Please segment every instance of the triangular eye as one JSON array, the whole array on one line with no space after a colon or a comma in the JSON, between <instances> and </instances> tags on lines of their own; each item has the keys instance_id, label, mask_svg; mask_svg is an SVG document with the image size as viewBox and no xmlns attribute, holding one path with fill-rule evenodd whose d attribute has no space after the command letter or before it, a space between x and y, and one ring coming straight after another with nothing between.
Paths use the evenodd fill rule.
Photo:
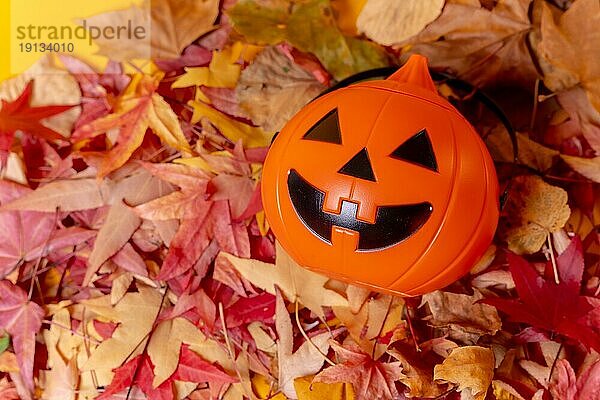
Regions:
<instances>
[{"instance_id":1,"label":"triangular eye","mask_svg":"<svg viewBox=\"0 0 600 400\"><path fill-rule=\"evenodd\" d=\"M334 109L318 121L303 137L303 139L338 144L342 144L341 132L340 130L338 113L337 109Z\"/></svg>"},{"instance_id":2,"label":"triangular eye","mask_svg":"<svg viewBox=\"0 0 600 400\"><path fill-rule=\"evenodd\" d=\"M338 171L339 173L350 176L374 182L376 181L371 162L366 148L364 148L359 152Z\"/></svg>"},{"instance_id":3,"label":"triangular eye","mask_svg":"<svg viewBox=\"0 0 600 400\"><path fill-rule=\"evenodd\" d=\"M423 129L406 141L393 151L390 157L410 162L425 167L434 171L438 172L438 168L437 163L431 142L426 129Z\"/></svg>"}]
</instances>

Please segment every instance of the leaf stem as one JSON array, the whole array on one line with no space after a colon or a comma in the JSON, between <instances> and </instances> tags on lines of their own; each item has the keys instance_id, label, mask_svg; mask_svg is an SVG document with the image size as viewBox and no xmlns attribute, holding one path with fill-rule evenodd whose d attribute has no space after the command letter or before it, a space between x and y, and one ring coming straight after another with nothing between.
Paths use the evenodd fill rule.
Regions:
<instances>
[{"instance_id":1,"label":"leaf stem","mask_svg":"<svg viewBox=\"0 0 600 400\"><path fill-rule=\"evenodd\" d=\"M222 330L226 344L228 352L234 366L235 371L238 378L243 389L246 393L244 394L250 399L254 398L246 392L246 388L243 384L244 381L239 370L237 366L237 360L230 341L226 326L226 321L224 315L224 311L222 302L219 302L218 306L219 312L219 316L222 326Z\"/></svg>"},{"instance_id":2,"label":"leaf stem","mask_svg":"<svg viewBox=\"0 0 600 400\"><path fill-rule=\"evenodd\" d=\"M411 307L407 304L406 303L405 314L407 318L407 321L411 335L415 348L417 352L421 352L421 349L417 342L416 337L412 323L412 319L410 315L410 313Z\"/></svg>"},{"instance_id":3,"label":"leaf stem","mask_svg":"<svg viewBox=\"0 0 600 400\"><path fill-rule=\"evenodd\" d=\"M81 323L84 340L83 340L85 351L86 349L86 354L89 360L91 355L90 342L93 339L89 335L87 331L86 313L86 309L84 305L82 312ZM90 369L90 373L92 380L93 385L98 389L98 384L97 375L95 369Z\"/></svg>"},{"instance_id":4,"label":"leaf stem","mask_svg":"<svg viewBox=\"0 0 600 400\"><path fill-rule=\"evenodd\" d=\"M310 338L304 330L301 325L299 318L299 304L297 300L295 302L295 320L299 330L303 337L323 356L326 362L332 366L336 365L332 360L327 357L327 355L322 352Z\"/></svg>"},{"instance_id":5,"label":"leaf stem","mask_svg":"<svg viewBox=\"0 0 600 400\"><path fill-rule=\"evenodd\" d=\"M554 278L555 278L555 282L557 285L560 284L558 269L555 257L550 233L548 233L547 238L548 243L549 247L550 256L553 268Z\"/></svg>"},{"instance_id":6,"label":"leaf stem","mask_svg":"<svg viewBox=\"0 0 600 400\"><path fill-rule=\"evenodd\" d=\"M548 382L550 382L552 377L553 372L559 357L561 352L563 348L563 343L561 342L558 350L554 359L549 373Z\"/></svg>"},{"instance_id":7,"label":"leaf stem","mask_svg":"<svg viewBox=\"0 0 600 400\"><path fill-rule=\"evenodd\" d=\"M538 95L539 97L539 90L540 80L538 77L535 82L534 88L533 105L532 113L531 115L529 128L530 132L533 132L533 129L535 124L535 120L537 115L539 100Z\"/></svg>"},{"instance_id":8,"label":"leaf stem","mask_svg":"<svg viewBox=\"0 0 600 400\"><path fill-rule=\"evenodd\" d=\"M40 265L45 252L47 251L50 241L54 233L58 220L58 216L59 210L57 207L55 211L54 220L50 232L45 240L44 244L34 266L31 277L31 281L28 294L28 301L31 301L32 298L34 285L37 280L37 272ZM22 221L19 213L19 222L22 230ZM41 289L40 291L40 296L42 296ZM39 288L39 281L38 286Z\"/></svg>"},{"instance_id":9,"label":"leaf stem","mask_svg":"<svg viewBox=\"0 0 600 400\"><path fill-rule=\"evenodd\" d=\"M136 346L132 352L128 357L129 358L141 343L146 340L144 347L141 353L141 356L138 361L132 378L131 384L128 389L126 397L126 400L128 400L130 396L138 374L143 361L143 356L146 352L149 345L152 334L154 331L156 322L157 322L161 312L169 288L165 287L164 292L161 298L161 302L158 308L151 330L140 343Z\"/></svg>"},{"instance_id":10,"label":"leaf stem","mask_svg":"<svg viewBox=\"0 0 600 400\"><path fill-rule=\"evenodd\" d=\"M73 329L59 323L49 320L44 319L41 323L53 326L52 325L70 332L74 335L90 341L97 345L101 344L101 342L91 337L89 337L83 334L73 330Z\"/></svg>"}]
</instances>

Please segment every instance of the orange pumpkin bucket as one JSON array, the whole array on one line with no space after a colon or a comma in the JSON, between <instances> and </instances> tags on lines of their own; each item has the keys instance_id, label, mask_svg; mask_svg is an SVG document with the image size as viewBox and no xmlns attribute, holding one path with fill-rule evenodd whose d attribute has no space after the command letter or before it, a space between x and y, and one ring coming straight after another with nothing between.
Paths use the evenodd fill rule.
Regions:
<instances>
[{"instance_id":1,"label":"orange pumpkin bucket","mask_svg":"<svg viewBox=\"0 0 600 400\"><path fill-rule=\"evenodd\" d=\"M482 255L492 241L499 215L499 187L494 165L485 145L473 127L455 108L437 93L424 57L413 55L404 66L386 80L367 81L330 92L307 105L289 121L272 145L264 165L262 195L267 219L281 245L304 267L347 282L398 295L413 296L444 287L464 275Z\"/></svg>"}]
</instances>

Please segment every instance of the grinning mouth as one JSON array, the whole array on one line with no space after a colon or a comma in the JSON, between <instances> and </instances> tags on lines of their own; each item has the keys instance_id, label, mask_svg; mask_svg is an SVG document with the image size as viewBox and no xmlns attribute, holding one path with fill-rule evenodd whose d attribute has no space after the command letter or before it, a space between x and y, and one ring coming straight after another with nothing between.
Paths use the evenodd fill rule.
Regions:
<instances>
[{"instance_id":1,"label":"grinning mouth","mask_svg":"<svg viewBox=\"0 0 600 400\"><path fill-rule=\"evenodd\" d=\"M367 251L380 250L397 244L408 238L419 230L429 218L433 209L432 205L428 202L414 204L377 207L375 224L361 221L356 218L358 208L358 204L343 199L340 214L333 214L322 210L325 194L324 192L316 188L303 178L296 170L292 169L288 175L288 189L294 209L306 227L322 240L330 244L332 243L332 228L336 226L351 230L359 233L359 238L357 251Z\"/></svg>"}]
</instances>

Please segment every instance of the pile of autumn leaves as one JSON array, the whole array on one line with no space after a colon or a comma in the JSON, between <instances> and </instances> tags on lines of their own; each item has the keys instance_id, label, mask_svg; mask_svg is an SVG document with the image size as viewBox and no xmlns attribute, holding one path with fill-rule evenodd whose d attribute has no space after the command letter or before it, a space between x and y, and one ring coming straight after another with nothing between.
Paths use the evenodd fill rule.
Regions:
<instances>
[{"instance_id":1,"label":"pile of autumn leaves","mask_svg":"<svg viewBox=\"0 0 600 400\"><path fill-rule=\"evenodd\" d=\"M0 399L108 399L115 398L184 399L380 399L403 398L473 399L600 399L600 297L598 220L599 215L600 149L600 36L600 7L596 0L564 1L500 0L496 2L472 0L301 0L249 0L189 2L154 0L151 5L154 66L148 74L126 69L136 51L114 42L99 42L100 53L112 59L101 73L72 56L46 57L22 75L0 84L0 164ZM396 62L412 51L427 55L431 64L491 90L519 129L520 162L495 243L466 278L443 290L412 299L380 295L303 270L275 243L262 211L259 187L261 169L271 138L299 108L333 82L356 72ZM499 121L470 115L494 156L501 178L512 170L511 144ZM466 100L443 84L438 90L460 106ZM113 13L92 17L95 26L112 23ZM135 21L138 7L116 12ZM169 35L171 25L180 28L182 35Z\"/></svg>"}]
</instances>

